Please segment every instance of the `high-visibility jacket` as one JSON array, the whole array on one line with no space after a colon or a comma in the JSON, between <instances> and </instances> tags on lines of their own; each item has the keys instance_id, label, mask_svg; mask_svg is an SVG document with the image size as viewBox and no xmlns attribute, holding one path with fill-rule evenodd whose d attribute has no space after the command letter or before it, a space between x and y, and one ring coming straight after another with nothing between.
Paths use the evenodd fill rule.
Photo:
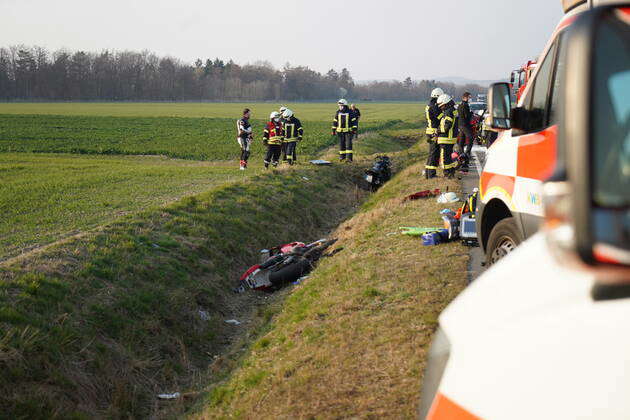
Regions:
<instances>
[{"instance_id":1,"label":"high-visibility jacket","mask_svg":"<svg viewBox=\"0 0 630 420\"><path fill-rule=\"evenodd\" d=\"M302 140L303 134L303 128L300 120L293 116L287 120L283 120L284 138L284 142L288 143L289 142L293 142L297 141Z\"/></svg>"},{"instance_id":2,"label":"high-visibility jacket","mask_svg":"<svg viewBox=\"0 0 630 420\"><path fill-rule=\"evenodd\" d=\"M431 98L430 102L425 108L425 113L427 124L426 134L431 135L436 134L439 126L440 120L441 111L437 105L437 98Z\"/></svg>"},{"instance_id":3,"label":"high-visibility jacket","mask_svg":"<svg viewBox=\"0 0 630 420\"><path fill-rule=\"evenodd\" d=\"M458 130L458 113L454 106L452 101L445 110L444 108L440 122L438 133L438 144L455 144L459 133Z\"/></svg>"},{"instance_id":4,"label":"high-visibility jacket","mask_svg":"<svg viewBox=\"0 0 630 420\"><path fill-rule=\"evenodd\" d=\"M281 145L283 141L284 136L282 123L280 122L269 121L265 127L264 131L263 138L266 143L270 145Z\"/></svg>"},{"instance_id":5,"label":"high-visibility jacket","mask_svg":"<svg viewBox=\"0 0 630 420\"><path fill-rule=\"evenodd\" d=\"M348 106L344 106L343 110L338 110L335 114L332 127L333 132L340 133L345 133L355 131L357 130L357 122L355 114L350 110Z\"/></svg>"}]
</instances>

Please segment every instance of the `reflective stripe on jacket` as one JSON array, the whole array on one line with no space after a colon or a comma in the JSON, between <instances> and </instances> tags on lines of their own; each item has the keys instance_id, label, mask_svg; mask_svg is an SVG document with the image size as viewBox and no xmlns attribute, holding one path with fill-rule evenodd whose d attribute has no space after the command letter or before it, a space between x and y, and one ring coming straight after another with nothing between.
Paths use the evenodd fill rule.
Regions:
<instances>
[{"instance_id":1,"label":"reflective stripe on jacket","mask_svg":"<svg viewBox=\"0 0 630 420\"><path fill-rule=\"evenodd\" d=\"M264 130L263 139L267 141L267 144L274 145L278 145L282 144L283 138L283 131L282 124L279 122L269 121Z\"/></svg>"},{"instance_id":2,"label":"reflective stripe on jacket","mask_svg":"<svg viewBox=\"0 0 630 420\"><path fill-rule=\"evenodd\" d=\"M444 109L440 122L438 136L438 144L454 144L456 143L459 131L458 130L458 112L454 107L454 103L451 102L448 108Z\"/></svg>"},{"instance_id":3,"label":"reflective stripe on jacket","mask_svg":"<svg viewBox=\"0 0 630 420\"><path fill-rule=\"evenodd\" d=\"M437 105L437 100L434 98L432 98L428 105L425 108L425 114L427 125L426 134L432 135L437 133L437 130L439 126L441 113L439 108Z\"/></svg>"},{"instance_id":4,"label":"reflective stripe on jacket","mask_svg":"<svg viewBox=\"0 0 630 420\"><path fill-rule=\"evenodd\" d=\"M346 105L343 110L338 110L335 115L333 121L332 130L338 133L343 133L352 131L357 130L357 121L354 115Z\"/></svg>"},{"instance_id":5,"label":"reflective stripe on jacket","mask_svg":"<svg viewBox=\"0 0 630 420\"><path fill-rule=\"evenodd\" d=\"M302 139L303 135L303 128L300 120L295 117L291 117L289 120L285 120L283 125L284 129L284 142L294 142Z\"/></svg>"}]
</instances>

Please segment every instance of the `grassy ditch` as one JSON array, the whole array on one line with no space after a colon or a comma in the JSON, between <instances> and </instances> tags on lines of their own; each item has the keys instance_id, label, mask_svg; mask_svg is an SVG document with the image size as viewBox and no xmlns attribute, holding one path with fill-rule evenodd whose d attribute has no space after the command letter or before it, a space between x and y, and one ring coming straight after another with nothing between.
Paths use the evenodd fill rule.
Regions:
<instances>
[{"instance_id":1,"label":"grassy ditch","mask_svg":"<svg viewBox=\"0 0 630 420\"><path fill-rule=\"evenodd\" d=\"M465 287L467 249L457 242L424 248L419 239L399 235L398 228L402 226L439 226L441 222L438 212L443 207L432 199L409 202L402 202L404 195L423 189L449 187L452 192L460 190L457 181L418 179L423 165L415 164L402 171L395 178L364 204L360 212L337 229L336 234L345 250L330 258L324 259L308 280L295 288L271 322L268 332L255 341L237 369L221 384L211 387L204 402L191 416L197 418L415 418L426 354L440 311Z\"/></svg>"},{"instance_id":2,"label":"grassy ditch","mask_svg":"<svg viewBox=\"0 0 630 420\"><path fill-rule=\"evenodd\" d=\"M0 269L0 412L16 417L146 417L154 411L155 395L165 389L183 389L193 376L207 367L209 355L217 351L216 336L223 323L221 302L230 299L231 289L239 274L258 257L258 249L284 241L315 239L335 226L352 211L360 198L352 181L358 168L338 166L328 168L311 168L270 173L214 189L167 206L124 218L101 230L53 247ZM199 310L207 311L213 318L205 322L198 314Z\"/></svg>"},{"instance_id":3,"label":"grassy ditch","mask_svg":"<svg viewBox=\"0 0 630 420\"><path fill-rule=\"evenodd\" d=\"M188 389L206 375L215 355L225 347L225 319L234 299L231 289L239 275L258 258L258 249L286 241L319 239L354 212L365 195L354 184L370 158L364 158L362 163L319 168L309 167L275 171L224 185L166 206L123 217L110 225L54 245L40 252L0 265L0 414L15 418L41 418L148 417L164 412L155 397L160 392ZM359 151L372 147L371 143L383 141L384 136L373 136L358 147ZM211 315L209 319L202 319L199 310Z\"/></svg>"}]
</instances>

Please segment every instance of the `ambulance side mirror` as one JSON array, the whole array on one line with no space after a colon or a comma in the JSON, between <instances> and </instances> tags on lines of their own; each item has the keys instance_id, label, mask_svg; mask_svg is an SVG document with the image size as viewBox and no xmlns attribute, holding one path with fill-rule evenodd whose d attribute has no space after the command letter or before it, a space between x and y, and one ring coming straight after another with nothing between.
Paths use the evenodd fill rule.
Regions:
<instances>
[{"instance_id":1,"label":"ambulance side mirror","mask_svg":"<svg viewBox=\"0 0 630 420\"><path fill-rule=\"evenodd\" d=\"M630 52L627 47L630 43L630 13L619 4L614 6L602 6L581 14L566 32L560 59L564 61L560 80L564 81L560 93L560 117L558 121L558 166L554 180L545 185L545 200L556 191L556 200L546 205L546 226L549 231L548 236L558 248L568 251L565 255L576 259L581 263L609 279L619 275L627 280L630 276L630 136ZM595 288L592 294L597 299L611 293L609 288ZM630 288L626 286L626 292L630 297ZM630 6L629 1L622 6Z\"/></svg>"},{"instance_id":2,"label":"ambulance side mirror","mask_svg":"<svg viewBox=\"0 0 630 420\"><path fill-rule=\"evenodd\" d=\"M507 130L511 128L510 114L511 110L511 98L510 87L508 83L495 83L490 86L488 93L488 107L489 115L486 124L493 129L498 130Z\"/></svg>"}]
</instances>

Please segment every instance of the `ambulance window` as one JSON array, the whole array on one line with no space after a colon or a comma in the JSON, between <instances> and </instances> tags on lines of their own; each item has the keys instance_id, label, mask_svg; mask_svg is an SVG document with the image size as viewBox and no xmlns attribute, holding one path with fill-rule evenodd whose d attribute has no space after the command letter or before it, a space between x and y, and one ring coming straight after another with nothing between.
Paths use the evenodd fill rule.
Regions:
<instances>
[{"instance_id":1,"label":"ambulance window","mask_svg":"<svg viewBox=\"0 0 630 420\"><path fill-rule=\"evenodd\" d=\"M536 77L534 81L534 86L532 92L532 96L529 108L531 124L528 131L531 132L539 131L545 128L547 125L548 98L553 71L553 67L557 45L555 42L548 52L539 69Z\"/></svg>"},{"instance_id":2,"label":"ambulance window","mask_svg":"<svg viewBox=\"0 0 630 420\"><path fill-rule=\"evenodd\" d=\"M625 227L625 238L623 242L628 246L630 235L630 26L620 20L610 18L603 23L596 38L593 86L593 148L592 161L594 176L594 201L599 207L621 209L621 219L617 225Z\"/></svg>"},{"instance_id":3,"label":"ambulance window","mask_svg":"<svg viewBox=\"0 0 630 420\"><path fill-rule=\"evenodd\" d=\"M565 49L564 34L560 34L558 42L558 53L555 68L555 74L552 87L549 114L549 125L553 125L558 122L559 114L558 102L561 96L561 90L564 84L563 75L564 75L565 57Z\"/></svg>"}]
</instances>

